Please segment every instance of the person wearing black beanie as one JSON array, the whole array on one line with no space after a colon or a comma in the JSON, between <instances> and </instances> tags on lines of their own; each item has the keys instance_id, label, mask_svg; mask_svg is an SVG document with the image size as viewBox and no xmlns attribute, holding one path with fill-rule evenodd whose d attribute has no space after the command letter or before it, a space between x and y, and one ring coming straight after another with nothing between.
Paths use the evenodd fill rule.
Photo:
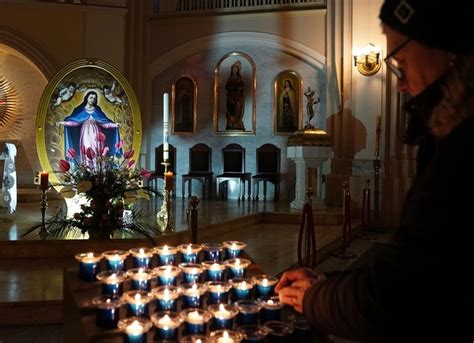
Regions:
<instances>
[{"instance_id":1,"label":"person wearing black beanie","mask_svg":"<svg viewBox=\"0 0 474 343\"><path fill-rule=\"evenodd\" d=\"M293 306L296 311L303 313L312 327L323 333L364 342L423 342L474 343L474 259L472 254L474 238L474 165L471 160L474 155L474 1L470 0L385 0L379 14L387 40L386 65L398 80L398 90L413 96L405 106L410 115L406 135L406 143L418 146L417 173L414 182L405 199L399 225L391 241L376 253L369 265L358 269L328 275L307 269L299 269L284 273L276 287L281 302Z\"/></svg>"}]
</instances>

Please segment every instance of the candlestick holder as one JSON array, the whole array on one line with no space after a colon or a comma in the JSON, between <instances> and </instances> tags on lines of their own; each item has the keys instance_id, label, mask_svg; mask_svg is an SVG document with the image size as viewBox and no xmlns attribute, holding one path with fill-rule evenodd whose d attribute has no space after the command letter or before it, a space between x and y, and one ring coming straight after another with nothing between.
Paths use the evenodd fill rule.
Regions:
<instances>
[{"instance_id":1,"label":"candlestick holder","mask_svg":"<svg viewBox=\"0 0 474 343\"><path fill-rule=\"evenodd\" d=\"M160 164L164 165L164 177L163 198L163 202L159 212L157 214L157 222L160 228L163 233L169 233L173 232L171 221L171 210L172 206L171 199L172 183L169 179L173 176L168 173L168 167L170 166L170 162L166 159Z\"/></svg>"}]
</instances>

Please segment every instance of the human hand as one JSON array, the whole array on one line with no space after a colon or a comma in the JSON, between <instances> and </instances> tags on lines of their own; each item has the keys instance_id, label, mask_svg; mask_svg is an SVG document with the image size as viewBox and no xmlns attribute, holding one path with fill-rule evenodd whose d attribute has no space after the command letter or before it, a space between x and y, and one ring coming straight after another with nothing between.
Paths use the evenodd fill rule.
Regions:
<instances>
[{"instance_id":1,"label":"human hand","mask_svg":"<svg viewBox=\"0 0 474 343\"><path fill-rule=\"evenodd\" d=\"M285 287L286 287L292 284L293 282L303 280L314 278L316 278L317 274L310 269L308 268L302 268L294 270L288 271L283 274L275 288L275 291L278 292Z\"/></svg>"}]
</instances>

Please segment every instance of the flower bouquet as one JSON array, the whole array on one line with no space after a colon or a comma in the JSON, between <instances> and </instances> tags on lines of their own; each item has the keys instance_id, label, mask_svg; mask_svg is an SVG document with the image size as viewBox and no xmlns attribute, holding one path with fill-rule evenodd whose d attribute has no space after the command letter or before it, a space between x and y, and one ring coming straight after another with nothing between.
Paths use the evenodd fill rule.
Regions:
<instances>
[{"instance_id":1,"label":"flower bouquet","mask_svg":"<svg viewBox=\"0 0 474 343\"><path fill-rule=\"evenodd\" d=\"M122 154L122 140L115 144L115 154L110 156L109 149L104 143L106 138L103 133L98 133L96 142L93 147L87 147L81 146L79 155L72 147L66 151L66 159L59 160L59 183L55 186L60 186L60 195L65 198L72 198L79 195L85 197L85 201L80 207L80 211L67 219L62 211L58 212L54 217L48 219L45 224L49 236L60 237L73 230L78 231L83 235L88 232L89 238L112 238L113 234L119 232L124 236L134 236L138 234L152 239L159 231L153 225L142 222L139 214L134 206L139 199L149 199L150 193L157 193L149 188L143 186L143 178L148 178L151 173L147 170L137 168L133 150L128 150ZM40 223L23 235L26 235L42 226Z\"/></svg>"}]
</instances>

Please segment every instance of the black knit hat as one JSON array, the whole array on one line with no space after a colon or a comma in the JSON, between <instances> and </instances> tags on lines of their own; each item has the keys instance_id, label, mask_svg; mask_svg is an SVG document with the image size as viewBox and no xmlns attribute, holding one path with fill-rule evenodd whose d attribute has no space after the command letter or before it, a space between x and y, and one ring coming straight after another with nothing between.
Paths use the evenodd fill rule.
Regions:
<instances>
[{"instance_id":1,"label":"black knit hat","mask_svg":"<svg viewBox=\"0 0 474 343\"><path fill-rule=\"evenodd\" d=\"M455 53L464 53L470 50L474 45L474 0L385 0L381 8L379 17L384 24L389 26L404 35L412 39L431 47Z\"/></svg>"}]
</instances>

